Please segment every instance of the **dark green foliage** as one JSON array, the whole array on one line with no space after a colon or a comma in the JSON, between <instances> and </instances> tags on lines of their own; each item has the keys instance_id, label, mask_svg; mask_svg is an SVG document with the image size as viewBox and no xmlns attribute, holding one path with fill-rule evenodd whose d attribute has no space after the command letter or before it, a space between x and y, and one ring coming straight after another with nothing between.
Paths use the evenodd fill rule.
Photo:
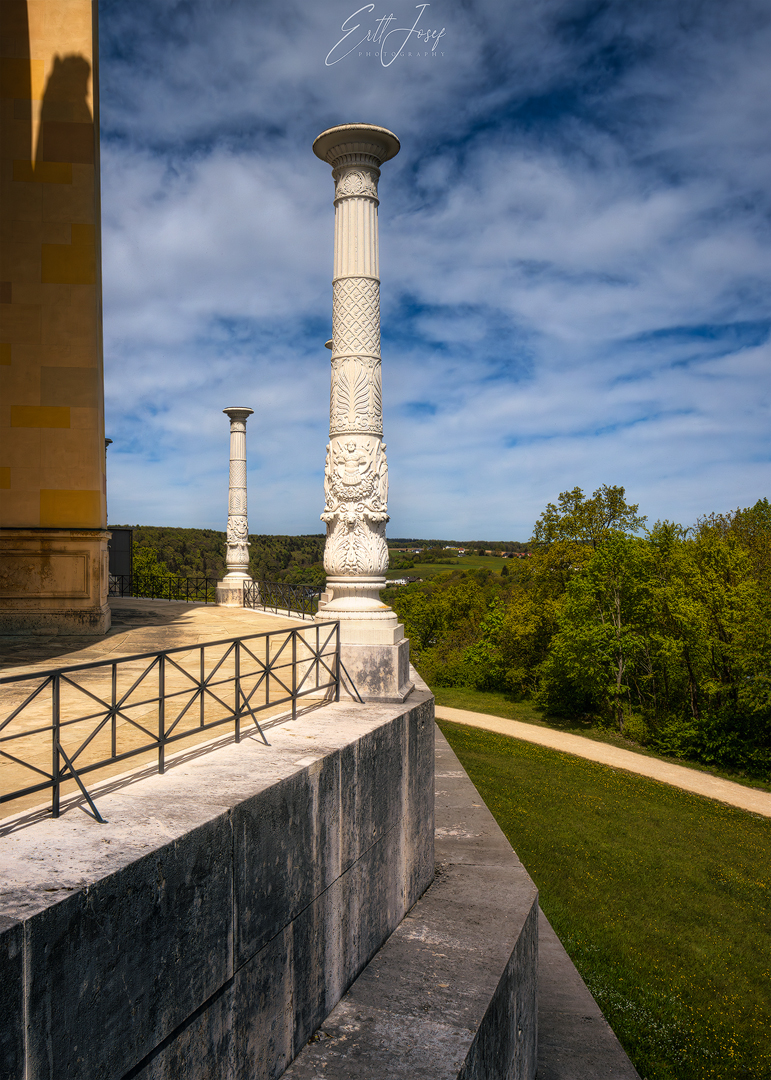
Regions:
<instances>
[{"instance_id":1,"label":"dark green foliage","mask_svg":"<svg viewBox=\"0 0 771 1080\"><path fill-rule=\"evenodd\" d=\"M225 534L214 530L143 526L117 526L133 529L134 555L134 568L135 574L141 568L145 550L154 552L156 563L163 564L167 572L182 577L215 577L219 579L224 575L225 545ZM141 564L136 563L139 554Z\"/></svg>"},{"instance_id":2,"label":"dark green foliage","mask_svg":"<svg viewBox=\"0 0 771 1080\"><path fill-rule=\"evenodd\" d=\"M133 526L133 537L135 548L135 570L144 569L144 563L136 564L137 552L142 560L145 551L155 553L154 564L161 564L163 570L154 570L184 577L212 577L219 580L225 575L225 533L216 530L169 527ZM324 584L325 578L322 564L325 536L321 535L288 536L250 535L250 574L257 580L284 581L294 584Z\"/></svg>"},{"instance_id":3,"label":"dark green foliage","mask_svg":"<svg viewBox=\"0 0 771 1080\"><path fill-rule=\"evenodd\" d=\"M535 524L533 542L539 544L569 541L590 544L593 548L614 532L638 533L647 519L637 515L638 505L626 504L624 487L603 485L589 498L585 497L580 487L560 494L557 505L550 502Z\"/></svg>"},{"instance_id":4,"label":"dark green foliage","mask_svg":"<svg viewBox=\"0 0 771 1080\"><path fill-rule=\"evenodd\" d=\"M256 580L285 581L294 584L304 584L323 585L326 579L323 566L325 534L290 536L250 535L250 573Z\"/></svg>"},{"instance_id":5,"label":"dark green foliage","mask_svg":"<svg viewBox=\"0 0 771 1080\"><path fill-rule=\"evenodd\" d=\"M642 1077L651 1080L767 1080L771 1075L771 983L767 961L771 951L771 821L644 778L495 734L440 722L441 728L538 887L542 907Z\"/></svg>"},{"instance_id":6,"label":"dark green foliage","mask_svg":"<svg viewBox=\"0 0 771 1080\"><path fill-rule=\"evenodd\" d=\"M766 499L747 509L703 519L692 529L661 521L640 537L644 520L625 500L624 488L604 486L587 499L579 487L564 493L538 519L530 559L512 561L505 576L485 569L439 575L389 598L411 637L415 664L431 686L505 691L531 699L549 715L604 724L656 751L771 779L771 507Z\"/></svg>"}]
</instances>

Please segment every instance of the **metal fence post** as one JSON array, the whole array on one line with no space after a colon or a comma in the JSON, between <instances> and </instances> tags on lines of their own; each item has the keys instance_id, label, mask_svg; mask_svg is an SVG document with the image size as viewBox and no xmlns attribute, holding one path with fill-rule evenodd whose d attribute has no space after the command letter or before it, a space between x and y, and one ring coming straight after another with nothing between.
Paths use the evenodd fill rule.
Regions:
<instances>
[{"instance_id":1,"label":"metal fence post","mask_svg":"<svg viewBox=\"0 0 771 1080\"><path fill-rule=\"evenodd\" d=\"M297 713L297 669L296 665L297 651L297 631L293 629L292 634L292 719L295 720Z\"/></svg>"},{"instance_id":2,"label":"metal fence post","mask_svg":"<svg viewBox=\"0 0 771 1080\"><path fill-rule=\"evenodd\" d=\"M59 762L60 714L60 677L58 673L53 675L52 687L52 777L53 781L52 798L52 816L58 819L60 812L60 766Z\"/></svg>"},{"instance_id":3,"label":"metal fence post","mask_svg":"<svg viewBox=\"0 0 771 1080\"><path fill-rule=\"evenodd\" d=\"M270 636L266 634L265 641L265 669L266 673L265 680L265 706L268 707L270 700L270 678L271 674L270 657Z\"/></svg>"},{"instance_id":4,"label":"metal fence post","mask_svg":"<svg viewBox=\"0 0 771 1080\"><path fill-rule=\"evenodd\" d=\"M240 676L240 641L237 640L235 644L235 711L235 742L239 744L240 740L241 697Z\"/></svg>"},{"instance_id":5,"label":"metal fence post","mask_svg":"<svg viewBox=\"0 0 771 1080\"><path fill-rule=\"evenodd\" d=\"M204 661L205 645L200 645L200 661L199 672L200 680L199 684L200 694L200 701L199 705L200 715L200 726L203 727L205 722L205 693L204 689L205 675L205 659Z\"/></svg>"},{"instance_id":6,"label":"metal fence post","mask_svg":"<svg viewBox=\"0 0 771 1080\"><path fill-rule=\"evenodd\" d=\"M341 665L341 653L340 630L340 624L338 620L335 627L335 654L336 658L335 669L336 673L335 696L335 701L339 703L340 699Z\"/></svg>"},{"instance_id":7,"label":"metal fence post","mask_svg":"<svg viewBox=\"0 0 771 1080\"><path fill-rule=\"evenodd\" d=\"M159 756L158 769L159 773L163 774L165 770L165 656L163 653L159 653L159 694L158 698L159 702L158 722L159 736Z\"/></svg>"},{"instance_id":8,"label":"metal fence post","mask_svg":"<svg viewBox=\"0 0 771 1080\"><path fill-rule=\"evenodd\" d=\"M321 653L320 638L320 631L317 624L315 629L316 633L315 660L315 689L319 688Z\"/></svg>"},{"instance_id":9,"label":"metal fence post","mask_svg":"<svg viewBox=\"0 0 771 1080\"><path fill-rule=\"evenodd\" d=\"M116 712L117 704L117 663L113 662L112 667L111 690L111 755L114 759L117 753L117 716Z\"/></svg>"}]
</instances>

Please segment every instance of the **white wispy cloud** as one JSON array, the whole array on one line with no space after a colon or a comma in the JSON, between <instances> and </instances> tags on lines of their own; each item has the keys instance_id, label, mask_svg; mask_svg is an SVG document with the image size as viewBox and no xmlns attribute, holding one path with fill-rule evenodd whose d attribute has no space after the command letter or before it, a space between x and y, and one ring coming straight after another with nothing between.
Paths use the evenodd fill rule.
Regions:
<instances>
[{"instance_id":1,"label":"white wispy cloud","mask_svg":"<svg viewBox=\"0 0 771 1080\"><path fill-rule=\"evenodd\" d=\"M328 353L322 348L331 324L332 180L309 146L324 126L354 120L385 124L401 136L402 153L384 166L381 184L381 251L385 416L391 475L391 535L526 538L545 502L567 487L622 483L648 516L691 521L700 513L748 504L769 493L769 172L771 141L764 110L771 89L769 17L760 3L689 2L591 5L567 0L442 2L425 9L426 24L446 27L442 57L401 57L386 70L376 57L353 55L330 68L323 61L355 4L189 0L185 5L148 1L101 6L105 324L111 520L225 527L228 404L249 404L250 524L253 531L320 531L321 482L328 417ZM414 21L414 4L397 4L399 25Z\"/></svg>"}]
</instances>

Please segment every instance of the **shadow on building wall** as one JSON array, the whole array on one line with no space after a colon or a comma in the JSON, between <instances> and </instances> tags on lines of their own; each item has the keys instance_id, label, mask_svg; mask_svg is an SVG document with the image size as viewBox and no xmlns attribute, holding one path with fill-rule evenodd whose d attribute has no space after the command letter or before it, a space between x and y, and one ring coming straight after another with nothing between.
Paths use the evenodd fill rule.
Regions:
<instances>
[{"instance_id":1,"label":"shadow on building wall","mask_svg":"<svg viewBox=\"0 0 771 1080\"><path fill-rule=\"evenodd\" d=\"M52 70L47 81L43 96L34 167L43 162L67 162L75 164L94 164L94 146L93 117L88 104L88 87L91 70L90 62L81 55L74 54L61 57L55 56Z\"/></svg>"},{"instance_id":2,"label":"shadow on building wall","mask_svg":"<svg viewBox=\"0 0 771 1080\"><path fill-rule=\"evenodd\" d=\"M1 0L0 5L0 34L3 44L3 54L0 60L0 94L6 101L2 114L3 156L13 157L13 180L35 180L34 173L43 162L83 164L94 164L94 119L89 103L90 60L79 54L55 55L49 75L45 77L46 57L32 57L27 0ZM38 125L36 115L35 103L42 99Z\"/></svg>"}]
</instances>

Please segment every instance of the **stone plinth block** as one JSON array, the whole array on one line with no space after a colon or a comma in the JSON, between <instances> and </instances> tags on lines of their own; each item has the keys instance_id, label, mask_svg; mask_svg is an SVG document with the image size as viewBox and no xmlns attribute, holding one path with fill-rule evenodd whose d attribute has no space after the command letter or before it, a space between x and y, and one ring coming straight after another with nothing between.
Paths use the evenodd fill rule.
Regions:
<instances>
[{"instance_id":1,"label":"stone plinth block","mask_svg":"<svg viewBox=\"0 0 771 1080\"><path fill-rule=\"evenodd\" d=\"M438 733L436 760L436 878L288 1069L284 1080L469 1080L533 1080L536 1073L538 908L537 890L445 740ZM559 1080L617 1075L614 1071L578 1070L567 1065Z\"/></svg>"},{"instance_id":2,"label":"stone plinth block","mask_svg":"<svg viewBox=\"0 0 771 1080\"><path fill-rule=\"evenodd\" d=\"M216 603L219 606L234 607L243 607L243 591L244 581L251 581L251 579L245 578L227 577L216 584Z\"/></svg>"},{"instance_id":3,"label":"stone plinth block","mask_svg":"<svg viewBox=\"0 0 771 1080\"><path fill-rule=\"evenodd\" d=\"M107 543L110 533L102 530L73 530L3 529L0 535L0 633L104 634L110 627L110 610L108 604L109 573Z\"/></svg>"},{"instance_id":4,"label":"stone plinth block","mask_svg":"<svg viewBox=\"0 0 771 1080\"><path fill-rule=\"evenodd\" d=\"M24 993L24 924L15 918L0 915L0 965L3 975L0 985L0 1014L3 1018L0 1027L0 1075L7 1077L24 1076L24 1056L25 1010Z\"/></svg>"},{"instance_id":5,"label":"stone plinth block","mask_svg":"<svg viewBox=\"0 0 771 1080\"><path fill-rule=\"evenodd\" d=\"M403 637L400 642L393 644L375 644L365 645L342 643L341 648L341 659L348 675L361 696L366 701L403 702L413 689L415 683L410 679L409 640Z\"/></svg>"}]
</instances>

